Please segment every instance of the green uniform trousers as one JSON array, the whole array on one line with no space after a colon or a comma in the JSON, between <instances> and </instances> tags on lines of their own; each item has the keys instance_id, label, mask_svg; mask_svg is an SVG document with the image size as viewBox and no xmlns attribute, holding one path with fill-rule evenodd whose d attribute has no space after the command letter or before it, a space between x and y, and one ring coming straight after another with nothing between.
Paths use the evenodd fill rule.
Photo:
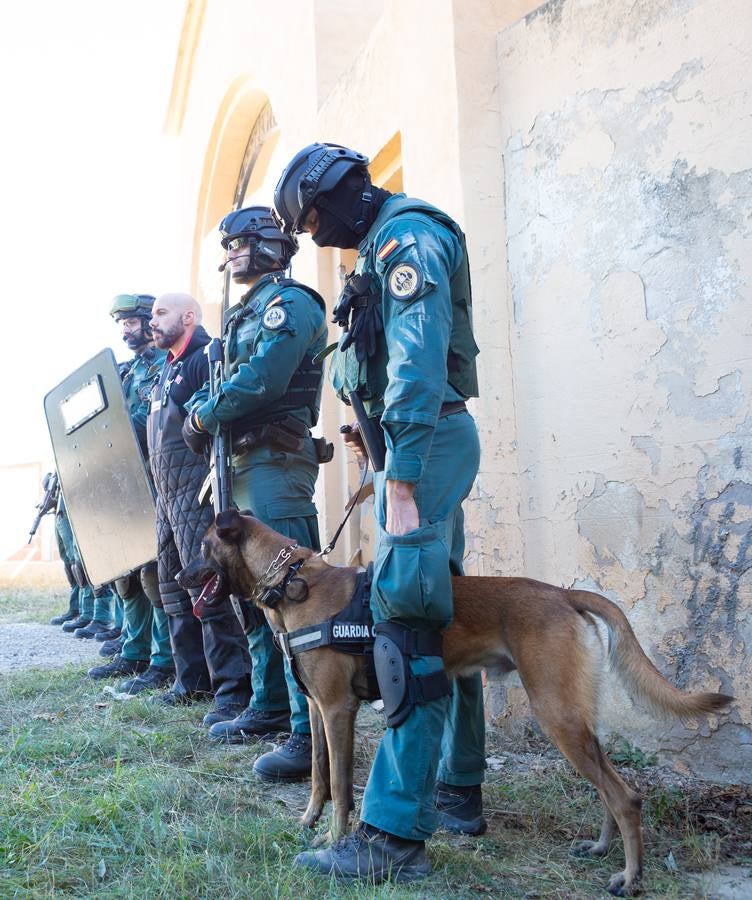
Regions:
<instances>
[{"instance_id":1,"label":"green uniform trousers","mask_svg":"<svg viewBox=\"0 0 752 900\"><path fill-rule=\"evenodd\" d=\"M131 596L123 600L125 625L124 632L126 636L121 653L123 658L131 660L149 660L150 664L168 669L173 667L172 653L166 615L161 608L155 608L140 586Z\"/></svg>"},{"instance_id":2,"label":"green uniform trousers","mask_svg":"<svg viewBox=\"0 0 752 900\"><path fill-rule=\"evenodd\" d=\"M479 444L475 423L468 413L460 412L438 420L424 473L414 493L420 516L420 528L400 537L386 533L385 479L382 472L375 476L375 508L378 536L371 600L374 622L395 621L418 630L443 629L452 621L451 574L461 574L464 551L463 503L471 488L479 467ZM406 720L396 728L388 728L377 750L364 795L361 816L366 823L408 840L430 839L437 822L433 793L436 778L453 785L474 785L483 782L485 763L485 728L481 679L479 675L453 680L452 695L413 708ZM417 676L443 668L441 657L421 657L410 659L410 671Z\"/></svg>"},{"instance_id":3,"label":"green uniform trousers","mask_svg":"<svg viewBox=\"0 0 752 900\"><path fill-rule=\"evenodd\" d=\"M306 439L301 453L286 452L265 446L255 447L246 454L234 458L232 490L234 501L241 510L250 509L262 522L301 545L316 550L320 549L316 509L312 500L318 468L311 439ZM265 623L247 635L252 663L252 680L253 694L250 704L252 708L265 711L283 710L290 707L293 732L311 733L306 696L298 688L287 661L274 643L271 628Z\"/></svg>"}]
</instances>

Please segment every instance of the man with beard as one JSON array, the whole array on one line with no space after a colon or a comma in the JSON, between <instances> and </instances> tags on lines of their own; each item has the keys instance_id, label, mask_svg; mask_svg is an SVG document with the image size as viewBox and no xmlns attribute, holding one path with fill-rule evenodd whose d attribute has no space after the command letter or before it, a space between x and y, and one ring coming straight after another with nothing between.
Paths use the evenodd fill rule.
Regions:
<instances>
[{"instance_id":1,"label":"man with beard","mask_svg":"<svg viewBox=\"0 0 752 900\"><path fill-rule=\"evenodd\" d=\"M415 880L432 870L424 848L439 822L451 830L477 835L485 829L480 786L485 765L482 687L480 677L457 678L450 687L443 665L441 632L452 620L451 574L461 574L464 545L462 502L469 493L479 466L479 442L475 424L464 403L477 394L476 347L471 328L471 298L468 259L463 232L449 216L426 202L373 187L364 154L337 145L313 143L290 161L275 190L275 209L285 233L309 232L317 246L359 249L356 266L334 311L335 319L345 330L330 370L334 387L344 401L359 398L371 423L382 430L385 463L374 479L378 540L371 597L375 627L374 661L388 724L375 757L362 802L361 823L355 832L329 849L301 853L295 863L323 874L346 878Z\"/></svg>"},{"instance_id":2,"label":"man with beard","mask_svg":"<svg viewBox=\"0 0 752 900\"><path fill-rule=\"evenodd\" d=\"M205 608L201 619L194 617L191 596L176 583L175 576L199 554L202 538L213 518L212 506L200 506L198 496L209 470L207 460L187 448L181 435L185 414L184 403L207 381L209 370L205 348L211 339L202 326L200 305L189 294L165 294L154 302L150 324L156 345L168 353L159 379L152 390L146 426L150 465L157 493L157 525L159 593L167 618L175 668L175 683L171 691L157 696L155 700L169 705L188 704L195 699L207 699L214 693L215 709L209 716L209 723L233 718L247 705L251 692L249 655L245 638L233 611L226 605Z\"/></svg>"},{"instance_id":3,"label":"man with beard","mask_svg":"<svg viewBox=\"0 0 752 900\"><path fill-rule=\"evenodd\" d=\"M216 398L208 399L206 389L189 401L192 416L185 422L186 441L198 451L212 433L225 424L231 426L233 449L232 499L240 509L251 509L261 521L303 546L320 549L316 509L312 499L320 462L332 457L324 439L312 439L310 429L318 421L323 373L322 363L314 358L326 347L325 303L315 291L283 275L297 249L297 241L281 233L272 217L270 207L252 206L230 212L219 225L222 241L234 282L249 288L237 305L229 310L225 333L225 379ZM269 624L263 619L248 635L252 664L253 695L249 707L232 721L214 723L210 730L210 738L232 742L251 741L292 730L291 736L281 747L258 758L254 766L255 774L268 781L294 781L310 776L312 746L307 702L276 645Z\"/></svg>"},{"instance_id":4,"label":"man with beard","mask_svg":"<svg viewBox=\"0 0 752 900\"><path fill-rule=\"evenodd\" d=\"M151 563L140 570L115 582L115 590L123 606L123 626L118 649L110 663L90 668L89 677L99 679L128 675L139 675L137 692L149 688L157 688L171 681L173 676L172 658L166 619L162 610L154 606L151 597L158 596L155 564ZM149 324L154 296L146 294L120 294L113 299L109 313L121 327L123 340L134 355L119 367L127 407L143 453L147 454L145 425L150 392L165 356L164 352L155 348ZM107 655L110 643L108 639L100 652ZM118 637L115 632L103 636L114 641ZM120 686L126 692L133 679Z\"/></svg>"}]
</instances>

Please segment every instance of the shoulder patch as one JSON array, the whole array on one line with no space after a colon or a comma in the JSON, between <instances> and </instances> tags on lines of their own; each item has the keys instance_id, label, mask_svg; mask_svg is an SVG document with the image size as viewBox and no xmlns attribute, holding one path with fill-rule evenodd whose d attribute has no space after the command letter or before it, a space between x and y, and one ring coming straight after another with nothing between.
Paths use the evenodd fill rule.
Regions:
<instances>
[{"instance_id":1,"label":"shoulder patch","mask_svg":"<svg viewBox=\"0 0 752 900\"><path fill-rule=\"evenodd\" d=\"M383 245L377 253L378 259L383 261L398 247L400 242L396 238L392 238Z\"/></svg>"},{"instance_id":2,"label":"shoulder patch","mask_svg":"<svg viewBox=\"0 0 752 900\"><path fill-rule=\"evenodd\" d=\"M398 300L409 300L416 296L422 287L423 283L423 277L421 272L414 266L410 264L404 263L395 266L388 275L388 289L392 297Z\"/></svg>"},{"instance_id":3,"label":"shoulder patch","mask_svg":"<svg viewBox=\"0 0 752 900\"><path fill-rule=\"evenodd\" d=\"M265 308L268 309L283 301L283 298L281 294L277 294L270 302Z\"/></svg>"},{"instance_id":4,"label":"shoulder patch","mask_svg":"<svg viewBox=\"0 0 752 900\"><path fill-rule=\"evenodd\" d=\"M277 306L271 307L271 305L266 308L262 318L262 324L264 328L271 330L275 330L280 328L284 325L288 318L287 313L284 308Z\"/></svg>"}]
</instances>

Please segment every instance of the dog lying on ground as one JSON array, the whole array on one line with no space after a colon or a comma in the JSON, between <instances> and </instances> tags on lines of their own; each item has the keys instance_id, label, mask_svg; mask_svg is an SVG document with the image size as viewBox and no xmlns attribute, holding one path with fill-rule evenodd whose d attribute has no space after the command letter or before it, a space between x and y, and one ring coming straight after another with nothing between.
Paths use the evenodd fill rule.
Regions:
<instances>
[{"instance_id":1,"label":"dog lying on ground","mask_svg":"<svg viewBox=\"0 0 752 900\"><path fill-rule=\"evenodd\" d=\"M461 576L453 578L454 621L444 634L444 660L448 676L468 675L483 668L518 672L538 723L576 770L594 785L606 809L599 838L576 845L575 854L594 857L606 855L618 828L624 843L626 867L611 878L607 890L620 897L636 892L642 872L641 800L620 777L601 748L595 734L600 658L592 649L596 618L607 627L610 663L633 697L646 703L658 716L685 719L722 711L733 698L717 693L684 693L668 683L646 657L623 613L613 602L591 591L564 589L525 578ZM233 510L219 514L203 539L203 557L181 572L179 580L188 586L203 586L201 603L223 602L231 594L252 599L263 609L274 632L285 634L325 622L349 604L359 573L352 567L332 567L308 549L297 546L253 517ZM354 723L360 700L373 698L362 655L345 654L325 645L295 656L299 675L308 693L313 746L312 786L309 802L300 822L314 828L328 799L334 803L330 829L324 840L336 840L346 831L352 800Z\"/></svg>"}]
</instances>

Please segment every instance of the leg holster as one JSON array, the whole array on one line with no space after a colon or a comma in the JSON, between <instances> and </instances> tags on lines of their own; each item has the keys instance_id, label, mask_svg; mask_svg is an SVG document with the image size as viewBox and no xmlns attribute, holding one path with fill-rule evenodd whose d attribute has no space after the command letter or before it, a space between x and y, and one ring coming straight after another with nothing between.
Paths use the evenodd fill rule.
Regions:
<instances>
[{"instance_id":1,"label":"leg holster","mask_svg":"<svg viewBox=\"0 0 752 900\"><path fill-rule=\"evenodd\" d=\"M420 676L411 674L409 666L410 658L430 656L443 656L443 638L440 631L418 631L394 622L383 622L374 626L375 641L373 650L375 671L383 702L387 727L397 728L406 719L415 705L421 705L449 695L451 691L449 681L444 669Z\"/></svg>"}]
</instances>

